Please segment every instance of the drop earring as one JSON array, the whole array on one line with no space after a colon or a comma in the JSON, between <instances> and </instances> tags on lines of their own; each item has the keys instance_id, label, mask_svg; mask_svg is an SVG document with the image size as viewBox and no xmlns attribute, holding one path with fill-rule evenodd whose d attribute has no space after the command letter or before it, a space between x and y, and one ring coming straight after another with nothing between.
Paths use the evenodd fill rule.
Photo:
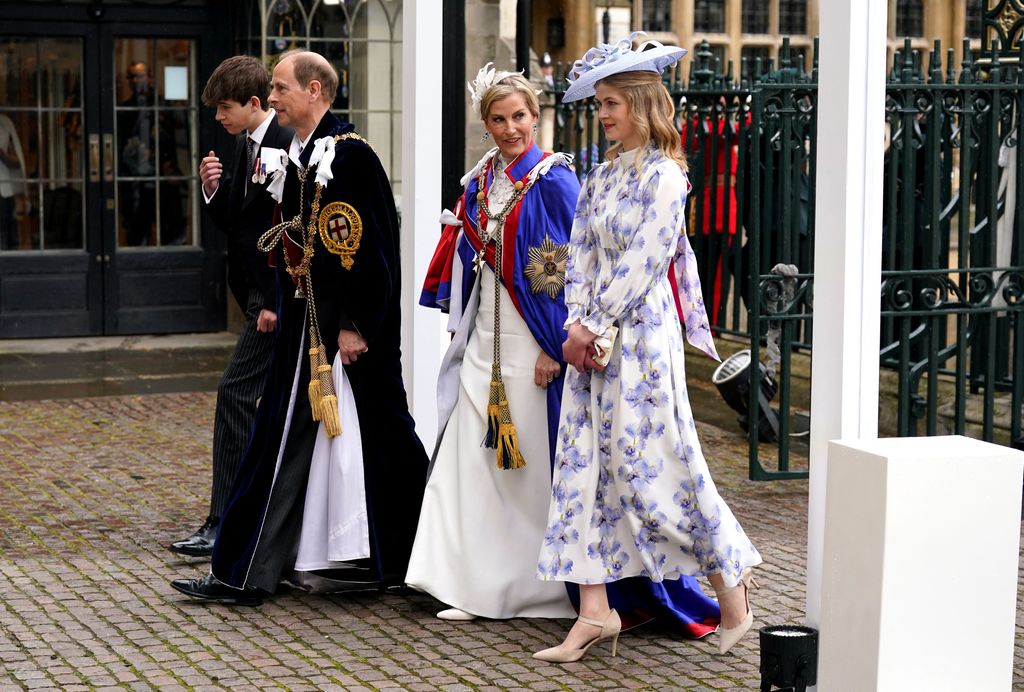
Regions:
<instances>
[{"instance_id":1,"label":"drop earring","mask_svg":"<svg viewBox=\"0 0 1024 692\"><path fill-rule=\"evenodd\" d=\"M480 141L483 142L487 141L489 137L489 133L485 131L485 132L481 138Z\"/></svg>"}]
</instances>

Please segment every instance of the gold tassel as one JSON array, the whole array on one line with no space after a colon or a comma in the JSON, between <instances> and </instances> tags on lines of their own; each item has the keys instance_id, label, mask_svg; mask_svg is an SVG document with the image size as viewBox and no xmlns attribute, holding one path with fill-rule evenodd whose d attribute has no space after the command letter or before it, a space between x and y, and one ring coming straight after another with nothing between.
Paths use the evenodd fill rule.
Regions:
<instances>
[{"instance_id":1,"label":"gold tassel","mask_svg":"<svg viewBox=\"0 0 1024 692\"><path fill-rule=\"evenodd\" d=\"M308 386L308 392L312 416L313 421L320 421L321 419L319 407L317 404L320 400L322 396L319 380L311 380Z\"/></svg>"},{"instance_id":2,"label":"gold tassel","mask_svg":"<svg viewBox=\"0 0 1024 692\"><path fill-rule=\"evenodd\" d=\"M322 423L323 423L325 432L329 438L334 438L341 434L340 416L339 415L337 398L334 394L324 396L320 399Z\"/></svg>"},{"instance_id":3,"label":"gold tassel","mask_svg":"<svg viewBox=\"0 0 1024 692\"><path fill-rule=\"evenodd\" d=\"M492 365L492 378L490 384L488 408L487 409L488 426L482 446L486 448L498 449L501 404L503 400L507 409L507 399L500 373Z\"/></svg>"},{"instance_id":4,"label":"gold tassel","mask_svg":"<svg viewBox=\"0 0 1024 692\"><path fill-rule=\"evenodd\" d=\"M496 449L496 462L497 468L505 470L516 469L525 467L526 463L519 449L516 427L512 422L509 405L503 382L497 369L492 367L492 376L487 413L488 417L488 427L483 446Z\"/></svg>"},{"instance_id":5,"label":"gold tassel","mask_svg":"<svg viewBox=\"0 0 1024 692\"><path fill-rule=\"evenodd\" d=\"M519 449L515 425L510 422L500 424L499 429L500 443L497 450L497 468L505 470L512 470L526 467L526 462ZM506 401L502 416L508 419L508 409Z\"/></svg>"},{"instance_id":6,"label":"gold tassel","mask_svg":"<svg viewBox=\"0 0 1024 692\"><path fill-rule=\"evenodd\" d=\"M308 393L313 421L320 421L321 419L319 403L323 394L320 381L317 377L311 377L308 387ZM322 357L321 352L322 346L310 348L308 352L310 359L310 372L313 373L317 372Z\"/></svg>"},{"instance_id":7,"label":"gold tassel","mask_svg":"<svg viewBox=\"0 0 1024 692\"><path fill-rule=\"evenodd\" d=\"M341 429L337 398L335 393L332 374L332 366L326 362L323 346L321 344L322 363L318 366L315 378L320 386L321 396L318 402L321 423L323 423L325 432L330 439L341 434Z\"/></svg>"}]
</instances>

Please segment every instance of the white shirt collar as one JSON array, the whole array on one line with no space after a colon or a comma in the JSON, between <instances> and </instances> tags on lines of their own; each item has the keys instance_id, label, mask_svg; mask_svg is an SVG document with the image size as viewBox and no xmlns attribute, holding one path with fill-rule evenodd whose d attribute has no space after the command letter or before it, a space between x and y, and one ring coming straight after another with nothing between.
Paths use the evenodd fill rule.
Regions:
<instances>
[{"instance_id":1,"label":"white shirt collar","mask_svg":"<svg viewBox=\"0 0 1024 692\"><path fill-rule=\"evenodd\" d=\"M260 146L265 135L276 112L273 108L270 108L267 115L259 126L249 134L248 132L248 137L255 142L257 146Z\"/></svg>"},{"instance_id":2,"label":"white shirt collar","mask_svg":"<svg viewBox=\"0 0 1024 692\"><path fill-rule=\"evenodd\" d=\"M293 137L289 151L289 158L297 166L301 167L300 156L301 152L305 151L306 147L310 145L310 141L313 134L312 131L304 140L300 140L297 132Z\"/></svg>"}]
</instances>

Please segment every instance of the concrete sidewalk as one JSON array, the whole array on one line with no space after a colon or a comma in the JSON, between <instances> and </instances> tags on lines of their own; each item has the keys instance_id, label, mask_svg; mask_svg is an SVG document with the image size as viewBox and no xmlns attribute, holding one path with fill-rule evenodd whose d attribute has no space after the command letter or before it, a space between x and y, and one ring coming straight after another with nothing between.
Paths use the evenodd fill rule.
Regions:
<instances>
[{"instance_id":1,"label":"concrete sidewalk","mask_svg":"<svg viewBox=\"0 0 1024 692\"><path fill-rule=\"evenodd\" d=\"M649 627L623 636L616 659L605 645L596 646L581 662L560 667L532 660L531 652L558 642L569 622L525 619L452 623L433 618L440 605L424 595L376 594L321 596L291 590L256 608L232 608L191 602L169 588L169 579L205 574L208 563L181 559L163 547L193 530L206 514L214 393L183 392L0 402L0 689L87 689L122 687L137 689L190 689L280 687L291 689L643 689L742 690L758 688L758 638L753 631L726 657L717 656L717 637L692 642ZM746 480L746 440L740 433L704 424L700 433L718 485L766 560L758 575L763 588L750 593L756 626L802 622L806 527L806 482L754 483ZM1024 629L1018 616L1014 686L1024 688ZM951 613L950 636L968 636L969 613ZM694 392L694 408L702 407L706 394Z\"/></svg>"},{"instance_id":2,"label":"concrete sidewalk","mask_svg":"<svg viewBox=\"0 0 1024 692\"><path fill-rule=\"evenodd\" d=\"M235 346L237 335L227 332L218 333L147 336L0 340L0 401L26 400L214 390Z\"/></svg>"}]
</instances>

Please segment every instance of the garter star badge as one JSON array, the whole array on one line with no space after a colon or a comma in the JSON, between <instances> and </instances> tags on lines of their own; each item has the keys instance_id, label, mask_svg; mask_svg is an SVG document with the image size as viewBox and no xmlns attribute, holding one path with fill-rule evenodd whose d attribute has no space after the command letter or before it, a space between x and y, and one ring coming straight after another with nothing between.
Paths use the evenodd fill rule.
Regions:
<instances>
[{"instance_id":1,"label":"garter star badge","mask_svg":"<svg viewBox=\"0 0 1024 692\"><path fill-rule=\"evenodd\" d=\"M324 207L319 216L318 226L320 238L328 251L341 257L341 263L344 269L351 269L354 263L353 257L358 249L362 234L362 222L360 216L352 206L346 203L335 201Z\"/></svg>"},{"instance_id":2,"label":"garter star badge","mask_svg":"<svg viewBox=\"0 0 1024 692\"><path fill-rule=\"evenodd\" d=\"M566 265L568 254L568 244L555 245L547 234L539 247L530 247L528 251L529 264L523 270L525 275L530 281L531 289L534 294L544 291L551 299L556 299L559 293L564 289Z\"/></svg>"}]
</instances>

